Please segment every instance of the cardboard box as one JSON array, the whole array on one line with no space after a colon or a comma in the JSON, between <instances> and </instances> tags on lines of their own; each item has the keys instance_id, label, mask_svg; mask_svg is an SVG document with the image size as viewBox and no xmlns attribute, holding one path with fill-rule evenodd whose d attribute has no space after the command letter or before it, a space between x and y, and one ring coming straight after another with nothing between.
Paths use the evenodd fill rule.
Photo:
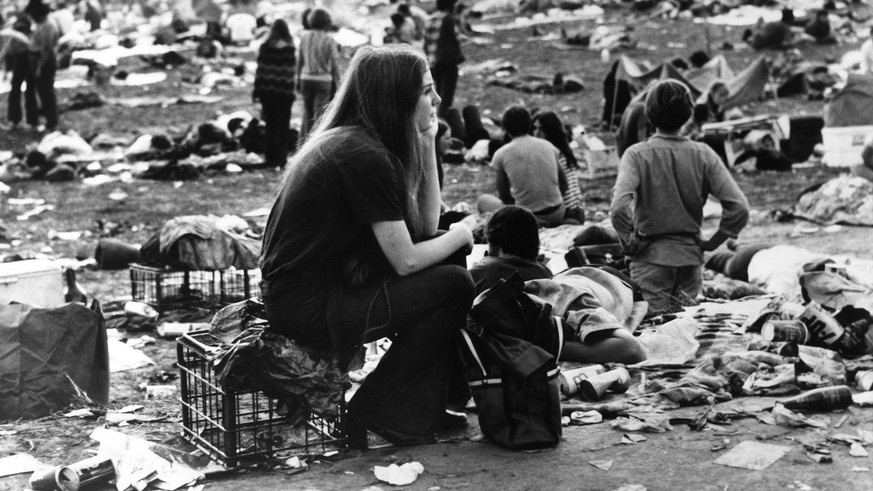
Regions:
<instances>
[{"instance_id":1,"label":"cardboard box","mask_svg":"<svg viewBox=\"0 0 873 491\"><path fill-rule=\"evenodd\" d=\"M62 268L51 260L35 259L4 263L0 263L0 303L7 304L14 302L26 304L36 307L45 308L55 307L64 304L64 281Z\"/></svg>"},{"instance_id":2,"label":"cardboard box","mask_svg":"<svg viewBox=\"0 0 873 491\"><path fill-rule=\"evenodd\" d=\"M618 167L620 160L615 146L607 147L603 150L584 150L582 153L582 158L579 163L580 167L579 177L588 180L616 176L618 171Z\"/></svg>"},{"instance_id":3,"label":"cardboard box","mask_svg":"<svg viewBox=\"0 0 873 491\"><path fill-rule=\"evenodd\" d=\"M873 124L863 126L837 127L826 127L822 129L822 141L824 149L823 163L832 167L847 167L863 164L861 154L866 138L873 134Z\"/></svg>"}]
</instances>

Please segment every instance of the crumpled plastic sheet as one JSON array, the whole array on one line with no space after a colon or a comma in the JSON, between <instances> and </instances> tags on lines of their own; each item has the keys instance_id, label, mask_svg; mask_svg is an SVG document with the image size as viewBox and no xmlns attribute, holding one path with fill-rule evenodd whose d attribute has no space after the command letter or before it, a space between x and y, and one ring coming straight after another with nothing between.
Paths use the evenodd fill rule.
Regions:
<instances>
[{"instance_id":1,"label":"crumpled plastic sheet","mask_svg":"<svg viewBox=\"0 0 873 491\"><path fill-rule=\"evenodd\" d=\"M278 399L287 410L287 416L292 423L298 423L306 419L311 412L327 416L336 415L346 387L349 386L348 374L340 369L337 357L331 353L304 347L281 335L269 332L262 327L252 327L242 332L233 342L221 346L214 356L214 366L219 383L224 387L235 389L251 389L262 390L267 396Z\"/></svg>"}]
</instances>

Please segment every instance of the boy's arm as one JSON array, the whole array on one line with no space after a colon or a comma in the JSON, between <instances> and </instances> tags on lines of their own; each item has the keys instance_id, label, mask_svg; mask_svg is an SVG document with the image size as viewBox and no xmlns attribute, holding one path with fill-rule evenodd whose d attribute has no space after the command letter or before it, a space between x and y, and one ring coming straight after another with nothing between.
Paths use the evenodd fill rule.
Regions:
<instances>
[{"instance_id":1,"label":"boy's arm","mask_svg":"<svg viewBox=\"0 0 873 491\"><path fill-rule=\"evenodd\" d=\"M749 207L747 199L727 169L716 154L712 152L706 162L711 193L720 201L723 211L718 230L710 238L705 240L701 246L703 250L710 251L715 249L729 238L735 238L748 222L749 214Z\"/></svg>"},{"instance_id":2,"label":"boy's arm","mask_svg":"<svg viewBox=\"0 0 873 491\"><path fill-rule=\"evenodd\" d=\"M627 244L630 237L634 231L634 221L633 210L638 188L640 184L639 176L631 162L630 154L626 152L620 162L618 175L613 190L612 200L610 208L610 217L614 228L623 242Z\"/></svg>"}]
</instances>

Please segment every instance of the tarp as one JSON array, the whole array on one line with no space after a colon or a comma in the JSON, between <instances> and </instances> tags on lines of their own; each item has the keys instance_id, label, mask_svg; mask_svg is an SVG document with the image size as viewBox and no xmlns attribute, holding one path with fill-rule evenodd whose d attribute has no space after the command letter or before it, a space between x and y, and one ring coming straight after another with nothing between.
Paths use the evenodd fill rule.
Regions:
<instances>
[{"instance_id":1,"label":"tarp","mask_svg":"<svg viewBox=\"0 0 873 491\"><path fill-rule=\"evenodd\" d=\"M830 101L824 105L824 117L825 127L843 127L873 125L873 75L866 75L849 73L845 87L832 95Z\"/></svg>"},{"instance_id":2,"label":"tarp","mask_svg":"<svg viewBox=\"0 0 873 491\"><path fill-rule=\"evenodd\" d=\"M762 55L739 74L734 74L723 55L718 55L699 69L693 69L684 74L680 73L672 64L665 62L653 68L647 64L638 62L623 54L616 63L620 63L616 74L617 79L628 81L633 93L641 91L651 82L656 80L673 79L678 80L688 85L695 99L708 89L709 85L716 80L722 80L728 85L729 97L723 105L725 109L757 100L761 97L769 77L769 70L765 59Z\"/></svg>"},{"instance_id":3,"label":"tarp","mask_svg":"<svg viewBox=\"0 0 873 491\"><path fill-rule=\"evenodd\" d=\"M105 325L99 305L95 302L91 309L75 302L55 308L37 308L23 304L0 305L0 420L23 418L36 418L67 406L74 399L76 392L71 380L94 401L104 403L108 402L109 386L108 350Z\"/></svg>"}]
</instances>

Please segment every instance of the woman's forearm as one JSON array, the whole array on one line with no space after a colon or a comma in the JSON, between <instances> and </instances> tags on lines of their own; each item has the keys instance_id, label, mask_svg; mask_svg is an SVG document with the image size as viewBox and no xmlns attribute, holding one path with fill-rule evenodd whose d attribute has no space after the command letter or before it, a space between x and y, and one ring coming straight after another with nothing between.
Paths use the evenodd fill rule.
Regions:
<instances>
[{"instance_id":1,"label":"woman's forearm","mask_svg":"<svg viewBox=\"0 0 873 491\"><path fill-rule=\"evenodd\" d=\"M423 177L419 193L419 203L422 220L424 237L432 237L436 234L438 225L441 203L435 146L424 144L422 150L422 155Z\"/></svg>"}]
</instances>

